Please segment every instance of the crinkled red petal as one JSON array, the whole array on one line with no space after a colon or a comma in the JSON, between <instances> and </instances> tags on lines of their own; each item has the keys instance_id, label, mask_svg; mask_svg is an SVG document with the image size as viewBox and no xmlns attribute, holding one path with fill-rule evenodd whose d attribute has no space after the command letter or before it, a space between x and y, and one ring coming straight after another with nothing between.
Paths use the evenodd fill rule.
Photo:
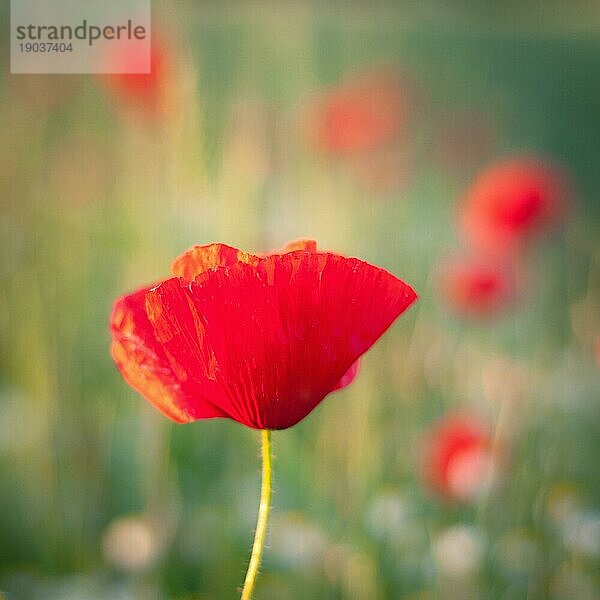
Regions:
<instances>
[{"instance_id":1,"label":"crinkled red petal","mask_svg":"<svg viewBox=\"0 0 600 600\"><path fill-rule=\"evenodd\" d=\"M177 277L181 277L190 282L194 280L196 276L208 270L216 267L231 266L239 261L251 264L256 264L260 258L224 244L214 243L214 244L194 246L182 254L174 260L171 266L172 273Z\"/></svg>"},{"instance_id":2,"label":"crinkled red petal","mask_svg":"<svg viewBox=\"0 0 600 600\"><path fill-rule=\"evenodd\" d=\"M272 252L271 254L282 254L294 251L300 250L304 250L310 252L317 252L317 241L310 239L301 238L299 239L293 240L285 244L285 245L281 251Z\"/></svg>"},{"instance_id":3,"label":"crinkled red petal","mask_svg":"<svg viewBox=\"0 0 600 600\"><path fill-rule=\"evenodd\" d=\"M145 306L145 295L150 288L143 288L129 295L119 298L115 303L110 319L112 338L111 353L120 371L127 382L164 414L176 422L182 423L201 418L223 417L227 415L212 404L208 398L202 395L204 388L197 387L185 372L180 371L170 360L161 344L156 338L154 328L148 319Z\"/></svg>"},{"instance_id":4,"label":"crinkled red petal","mask_svg":"<svg viewBox=\"0 0 600 600\"><path fill-rule=\"evenodd\" d=\"M200 391L199 398L210 398L212 403L235 420L254 428L282 429L292 426L312 411L326 395L336 388L355 362L417 297L412 288L384 270L356 259L333 254L298 251L285 254L267 256L256 264L240 261L229 267L203 272L188 286L178 279L167 280L146 294L147 315L174 373L186 374ZM193 406L182 406L187 414L193 414Z\"/></svg>"}]
</instances>

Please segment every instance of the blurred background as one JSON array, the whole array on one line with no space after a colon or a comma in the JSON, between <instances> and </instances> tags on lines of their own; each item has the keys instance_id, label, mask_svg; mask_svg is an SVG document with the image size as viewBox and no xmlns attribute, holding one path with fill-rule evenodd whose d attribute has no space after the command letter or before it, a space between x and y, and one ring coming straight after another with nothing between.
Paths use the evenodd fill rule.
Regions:
<instances>
[{"instance_id":1,"label":"blurred background","mask_svg":"<svg viewBox=\"0 0 600 600\"><path fill-rule=\"evenodd\" d=\"M295 428L274 433L275 473L274 511L256 599L600 599L600 432L600 6L596 3L525 2L385 3L167 2L153 2L153 74L148 76L9 75L8 27L4 27L0 91L0 515L0 598L38 600L152 599L201 600L235 598L246 568L258 501L260 465L258 433L224 419L174 426L125 384L109 356L108 316L115 297L168 274L171 259L191 245L220 241L251 251L268 251L300 236L318 239L320 247L356 256L387 268L416 288L421 298L366 356L356 383L329 398ZM1 4L0 17L8 24L8 3Z\"/></svg>"}]
</instances>

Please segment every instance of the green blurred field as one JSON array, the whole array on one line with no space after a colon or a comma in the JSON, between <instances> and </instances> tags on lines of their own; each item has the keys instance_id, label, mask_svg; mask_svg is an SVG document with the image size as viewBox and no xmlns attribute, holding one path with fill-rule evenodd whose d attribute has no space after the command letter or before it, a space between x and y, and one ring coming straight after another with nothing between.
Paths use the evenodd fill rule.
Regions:
<instances>
[{"instance_id":1,"label":"green blurred field","mask_svg":"<svg viewBox=\"0 0 600 600\"><path fill-rule=\"evenodd\" d=\"M274 512L256 600L347 599L586 599L600 598L600 434L600 371L593 352L600 335L600 33L598 8L578 3L567 9L554 2L541 15L527 4L506 5L507 11L466 2L416 9L385 4L209 3L155 3L155 23L175 36L185 98L178 113L162 127L123 114L92 76L10 76L7 39L0 85L0 586L0 598L41 600L150 599L201 600L234 598L243 577L255 522L260 472L257 432L221 420L174 426L125 385L110 359L107 320L115 297L168 274L171 259L192 244L220 241L251 251L269 250L300 236L317 238L321 247L360 257L387 268L414 286L421 299L367 355L356 384L329 398L296 428L274 433L275 469ZM568 167L576 188L576 202L560 232L540 242L526 263L527 293L515 311L483 325L458 319L442 304L434 277L437 260L459 244L453 221L455 202L478 169L500 155L516 151L540 152ZM302 135L302 107L315 89L325 88L356 69L393 64L409 75L421 97L410 141L410 177L393 191L365 185L340 164L313 153ZM458 408L481 411L510 442L510 471L504 485L475 505L458 507L441 503L423 489L418 473L420 441L427 427L446 412ZM449 120L474 113L492 132L489 142L453 170L439 159L440 138ZM575 520L565 529L563 516L568 510Z\"/></svg>"}]
</instances>

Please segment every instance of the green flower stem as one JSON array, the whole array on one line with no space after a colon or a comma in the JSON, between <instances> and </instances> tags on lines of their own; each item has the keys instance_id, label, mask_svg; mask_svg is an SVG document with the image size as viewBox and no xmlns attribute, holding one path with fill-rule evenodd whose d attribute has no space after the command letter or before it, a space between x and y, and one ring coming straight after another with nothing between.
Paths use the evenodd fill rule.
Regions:
<instances>
[{"instance_id":1,"label":"green flower stem","mask_svg":"<svg viewBox=\"0 0 600 600\"><path fill-rule=\"evenodd\" d=\"M271 493L272 469L271 446L270 430L261 430L262 450L262 479L260 500L255 534L252 551L243 587L241 595L241 600L251 600L264 546L270 507Z\"/></svg>"}]
</instances>

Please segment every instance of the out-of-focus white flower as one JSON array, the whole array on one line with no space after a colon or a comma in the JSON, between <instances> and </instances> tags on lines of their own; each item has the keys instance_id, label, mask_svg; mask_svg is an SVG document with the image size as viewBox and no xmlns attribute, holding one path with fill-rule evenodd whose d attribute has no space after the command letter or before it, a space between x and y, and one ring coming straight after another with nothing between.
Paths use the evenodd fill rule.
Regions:
<instances>
[{"instance_id":1,"label":"out-of-focus white flower","mask_svg":"<svg viewBox=\"0 0 600 600\"><path fill-rule=\"evenodd\" d=\"M417 514L416 508L410 499L390 489L379 491L368 508L365 515L365 528L377 539L385 544L388 555L402 564L403 569L419 569L424 557L428 553L429 541Z\"/></svg>"},{"instance_id":2,"label":"out-of-focus white flower","mask_svg":"<svg viewBox=\"0 0 600 600\"><path fill-rule=\"evenodd\" d=\"M600 513L591 511L583 511L574 514L564 522L561 528L563 540L567 548L575 554L586 556L593 558L600 556Z\"/></svg>"},{"instance_id":3,"label":"out-of-focus white flower","mask_svg":"<svg viewBox=\"0 0 600 600\"><path fill-rule=\"evenodd\" d=\"M580 494L575 486L567 483L563 483L554 487L549 493L546 500L546 513L550 522L554 525L568 550L574 554L594 558L600 556L600 512L586 509Z\"/></svg>"},{"instance_id":4,"label":"out-of-focus white flower","mask_svg":"<svg viewBox=\"0 0 600 600\"><path fill-rule=\"evenodd\" d=\"M271 555L285 565L292 568L297 567L312 568L322 563L324 553L328 544L325 532L316 524L308 520L305 516L298 513L290 512L275 516L272 523L270 537Z\"/></svg>"},{"instance_id":5,"label":"out-of-focus white flower","mask_svg":"<svg viewBox=\"0 0 600 600\"><path fill-rule=\"evenodd\" d=\"M484 550L484 542L482 534L473 527L465 525L455 525L442 531L434 541L432 550L435 561L441 574L451 578L468 578L478 570Z\"/></svg>"},{"instance_id":6,"label":"out-of-focus white flower","mask_svg":"<svg viewBox=\"0 0 600 600\"><path fill-rule=\"evenodd\" d=\"M546 504L546 512L551 522L556 526L561 526L581 510L582 502L579 493L574 485L566 483L562 483L553 487L547 495Z\"/></svg>"},{"instance_id":7,"label":"out-of-focus white flower","mask_svg":"<svg viewBox=\"0 0 600 600\"><path fill-rule=\"evenodd\" d=\"M367 528L378 538L385 539L403 530L410 519L410 514L411 510L406 501L397 493L391 490L383 490L377 494L367 511L365 518Z\"/></svg>"},{"instance_id":8,"label":"out-of-focus white flower","mask_svg":"<svg viewBox=\"0 0 600 600\"><path fill-rule=\"evenodd\" d=\"M149 567L156 559L161 548L161 544L157 527L146 517L134 515L116 519L111 522L103 534L102 543L105 559L114 566L122 570L132 572L139 572Z\"/></svg>"}]
</instances>

